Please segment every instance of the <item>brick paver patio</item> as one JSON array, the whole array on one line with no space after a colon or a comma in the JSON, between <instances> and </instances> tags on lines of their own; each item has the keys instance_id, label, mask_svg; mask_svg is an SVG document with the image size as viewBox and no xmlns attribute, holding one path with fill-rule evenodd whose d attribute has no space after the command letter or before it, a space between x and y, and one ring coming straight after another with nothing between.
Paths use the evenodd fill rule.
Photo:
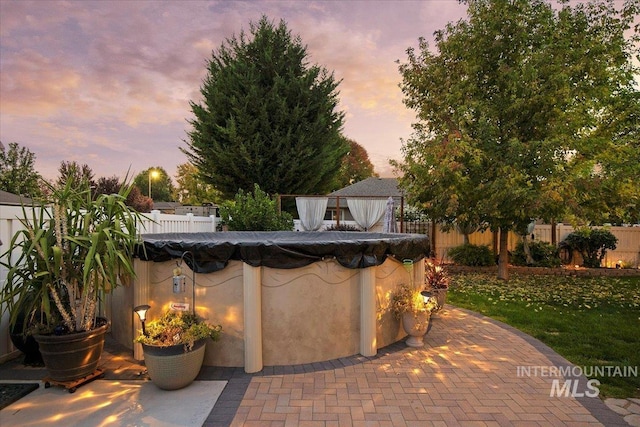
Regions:
<instances>
[{"instance_id":1,"label":"brick paver patio","mask_svg":"<svg viewBox=\"0 0 640 427\"><path fill-rule=\"evenodd\" d=\"M550 397L551 385L554 377L518 376L518 366L532 366L549 367L569 364L547 347L514 329L469 312L449 306L435 317L424 348L414 349L401 345L375 358L348 366L312 372L256 376L252 378L232 422L232 426L391 426L549 426L626 425L621 417L611 411L597 398Z\"/></svg>"}]
</instances>

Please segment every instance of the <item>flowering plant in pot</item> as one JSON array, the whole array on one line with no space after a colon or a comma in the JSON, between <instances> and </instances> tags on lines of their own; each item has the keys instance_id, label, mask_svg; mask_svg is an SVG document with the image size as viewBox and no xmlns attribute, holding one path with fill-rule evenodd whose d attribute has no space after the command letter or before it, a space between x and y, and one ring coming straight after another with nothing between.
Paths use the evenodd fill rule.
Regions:
<instances>
[{"instance_id":1,"label":"flowering plant in pot","mask_svg":"<svg viewBox=\"0 0 640 427\"><path fill-rule=\"evenodd\" d=\"M391 294L391 303L390 307L396 317L401 320L405 332L410 336L406 343L410 346L415 347L419 347L423 346L423 337L428 331L430 324L431 313L437 308L437 303L434 297L426 290L417 288L409 284L402 284Z\"/></svg>"},{"instance_id":2,"label":"flowering plant in pot","mask_svg":"<svg viewBox=\"0 0 640 427\"><path fill-rule=\"evenodd\" d=\"M134 341L143 345L145 363L150 378L160 389L173 390L185 387L193 382L200 370L204 359L206 339L219 340L222 329L221 325L212 325L206 322L199 316L193 312L168 310L159 318L148 323Z\"/></svg>"},{"instance_id":3,"label":"flowering plant in pot","mask_svg":"<svg viewBox=\"0 0 640 427\"><path fill-rule=\"evenodd\" d=\"M441 310L446 301L446 295L449 285L450 280L449 276L443 267L443 266L430 261L425 263L425 287L437 298L437 306L434 311L436 312Z\"/></svg>"},{"instance_id":4,"label":"flowering plant in pot","mask_svg":"<svg viewBox=\"0 0 640 427\"><path fill-rule=\"evenodd\" d=\"M134 277L133 256L137 240L137 226L142 216L124 203L132 186L123 183L118 194L93 196L88 179L70 180L63 186L47 185L47 194L40 203L22 207L23 217L19 219L23 228L13 236L0 264L7 269L6 282L0 292L0 305L10 313L10 325L14 327L20 318L24 318L24 332L32 334L38 342L45 364L53 381L69 381L84 377L95 371L102 351L108 321L97 316L99 298L117 286L128 283L130 277ZM65 348L67 344L74 345L73 355Z\"/></svg>"}]
</instances>

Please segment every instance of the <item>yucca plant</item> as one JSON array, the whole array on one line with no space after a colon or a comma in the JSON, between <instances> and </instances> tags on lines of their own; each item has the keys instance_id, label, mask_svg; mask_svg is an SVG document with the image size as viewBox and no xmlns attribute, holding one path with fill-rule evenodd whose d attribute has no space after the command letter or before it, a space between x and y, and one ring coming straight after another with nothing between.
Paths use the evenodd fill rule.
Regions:
<instances>
[{"instance_id":1,"label":"yucca plant","mask_svg":"<svg viewBox=\"0 0 640 427\"><path fill-rule=\"evenodd\" d=\"M43 333L55 330L59 334L91 330L95 322L98 300L101 294L108 292L134 275L133 256L137 238L137 226L142 216L124 203L132 185L123 184L118 194L92 196L89 181L85 179L79 183L70 181L61 187L48 184L48 194L41 203L22 207L23 216L20 220L24 228L12 237L8 250L3 254L1 263L7 270L6 282L0 294L0 304L10 312L10 321L13 328L19 316L25 316L25 328L39 326L38 332Z\"/></svg>"}]
</instances>

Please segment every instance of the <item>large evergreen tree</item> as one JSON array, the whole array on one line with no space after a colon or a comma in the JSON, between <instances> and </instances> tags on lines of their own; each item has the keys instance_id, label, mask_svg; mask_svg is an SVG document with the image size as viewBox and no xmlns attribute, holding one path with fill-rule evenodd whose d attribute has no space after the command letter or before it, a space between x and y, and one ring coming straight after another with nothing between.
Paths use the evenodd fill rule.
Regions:
<instances>
[{"instance_id":1,"label":"large evergreen tree","mask_svg":"<svg viewBox=\"0 0 640 427\"><path fill-rule=\"evenodd\" d=\"M635 192L628 184L638 169L628 164L637 155L637 142L628 136L637 134L638 123L619 118L621 105L637 119L637 72L631 60L638 52L633 40L624 37L637 13L637 1L626 3L623 11L617 11L612 2L561 6L558 10L543 0L468 0L468 20L462 20L436 33L434 51L421 39L419 50L408 49L408 62L400 66L406 105L416 110L420 121L414 125L415 133L404 145L404 162L396 165L405 173L401 183L430 216L439 221L485 225L500 232L499 277L507 279L507 231L521 232L533 218L558 219L572 215L586 217L615 208L621 197L600 197L602 190Z\"/></svg>"},{"instance_id":2,"label":"large evergreen tree","mask_svg":"<svg viewBox=\"0 0 640 427\"><path fill-rule=\"evenodd\" d=\"M199 171L199 176L221 192L224 199L232 199L239 189L251 192L256 182L266 193L324 194L332 189L348 148L340 134L343 121L343 113L337 111L339 82L326 69L308 63L306 48L298 37L293 37L283 20L277 27L264 16L257 24L250 23L250 37L243 33L226 40L208 62L208 74L201 88L203 99L201 104L190 102L195 119L190 122L193 128L189 133L188 148L183 150Z\"/></svg>"}]
</instances>

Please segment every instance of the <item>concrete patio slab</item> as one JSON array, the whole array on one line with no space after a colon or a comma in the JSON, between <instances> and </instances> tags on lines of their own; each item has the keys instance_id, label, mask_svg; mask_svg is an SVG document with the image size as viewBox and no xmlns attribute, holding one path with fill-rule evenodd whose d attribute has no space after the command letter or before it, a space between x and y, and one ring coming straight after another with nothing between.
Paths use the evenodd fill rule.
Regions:
<instances>
[{"instance_id":1,"label":"concrete patio slab","mask_svg":"<svg viewBox=\"0 0 640 427\"><path fill-rule=\"evenodd\" d=\"M96 380L81 387L75 393L70 393L63 388L57 387L45 388L41 386L17 402L0 411L0 425L4 427L18 427L59 425L83 427L102 426L133 426L170 427L174 426L195 427L202 426L214 406L226 383L225 381L196 381L183 389L171 391L161 390L149 381L141 380Z\"/></svg>"}]
</instances>

